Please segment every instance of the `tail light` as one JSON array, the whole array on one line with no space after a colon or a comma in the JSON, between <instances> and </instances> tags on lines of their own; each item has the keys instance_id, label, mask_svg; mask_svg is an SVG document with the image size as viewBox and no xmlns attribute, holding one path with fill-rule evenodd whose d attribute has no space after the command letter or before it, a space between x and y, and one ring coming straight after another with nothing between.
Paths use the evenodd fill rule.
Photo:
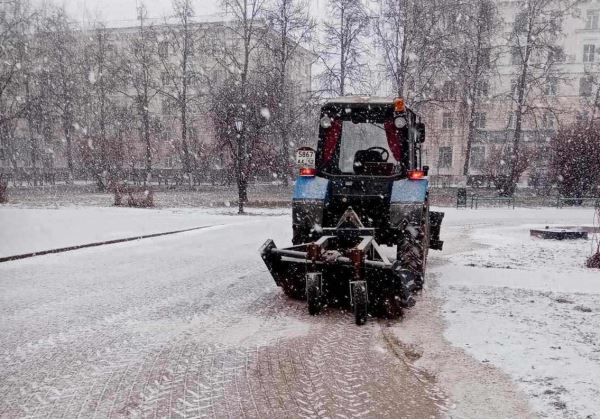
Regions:
<instances>
[{"instance_id":1,"label":"tail light","mask_svg":"<svg viewBox=\"0 0 600 419\"><path fill-rule=\"evenodd\" d=\"M426 175L424 170L409 170L408 173L408 179L413 180L418 180L423 179L427 176Z\"/></svg>"},{"instance_id":2,"label":"tail light","mask_svg":"<svg viewBox=\"0 0 600 419\"><path fill-rule=\"evenodd\" d=\"M299 175L301 176L312 177L316 175L316 170L315 168L303 167L304 168L300 168L300 172Z\"/></svg>"}]
</instances>

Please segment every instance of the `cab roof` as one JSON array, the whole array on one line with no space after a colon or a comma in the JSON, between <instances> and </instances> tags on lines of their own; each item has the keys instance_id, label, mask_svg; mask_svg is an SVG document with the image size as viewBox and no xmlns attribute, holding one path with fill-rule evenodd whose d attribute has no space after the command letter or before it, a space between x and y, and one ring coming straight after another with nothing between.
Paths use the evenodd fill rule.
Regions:
<instances>
[{"instance_id":1,"label":"cab roof","mask_svg":"<svg viewBox=\"0 0 600 419\"><path fill-rule=\"evenodd\" d=\"M391 97L374 96L362 95L349 95L340 97L328 99L325 103L326 105L331 104L366 104L393 105L395 98Z\"/></svg>"},{"instance_id":2,"label":"cab roof","mask_svg":"<svg viewBox=\"0 0 600 419\"><path fill-rule=\"evenodd\" d=\"M394 106L394 101L398 98L394 97L360 95L349 95L328 99L322 106L323 110L327 109L345 107L356 107L361 108L373 106L378 107L383 107L385 108ZM415 112L406 103L406 111L415 114Z\"/></svg>"}]
</instances>

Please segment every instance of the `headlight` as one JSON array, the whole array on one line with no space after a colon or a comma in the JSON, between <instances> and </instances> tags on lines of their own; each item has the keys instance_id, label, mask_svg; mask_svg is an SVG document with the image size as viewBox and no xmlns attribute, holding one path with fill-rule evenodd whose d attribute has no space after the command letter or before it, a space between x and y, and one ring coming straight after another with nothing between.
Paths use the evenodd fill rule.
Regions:
<instances>
[{"instance_id":1,"label":"headlight","mask_svg":"<svg viewBox=\"0 0 600 419\"><path fill-rule=\"evenodd\" d=\"M403 117L397 117L396 119L395 117L394 123L397 128L400 129L406 126L407 124L407 122L405 118Z\"/></svg>"},{"instance_id":2,"label":"headlight","mask_svg":"<svg viewBox=\"0 0 600 419\"><path fill-rule=\"evenodd\" d=\"M332 123L332 122L331 118L327 116L323 116L320 121L320 123L321 127L327 129L331 127Z\"/></svg>"}]
</instances>

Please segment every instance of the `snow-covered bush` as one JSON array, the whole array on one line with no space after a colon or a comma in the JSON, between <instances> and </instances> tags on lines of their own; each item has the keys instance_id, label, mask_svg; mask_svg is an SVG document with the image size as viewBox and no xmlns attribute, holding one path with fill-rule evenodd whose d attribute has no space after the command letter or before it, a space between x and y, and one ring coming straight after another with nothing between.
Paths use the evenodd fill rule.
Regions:
<instances>
[{"instance_id":1,"label":"snow-covered bush","mask_svg":"<svg viewBox=\"0 0 600 419\"><path fill-rule=\"evenodd\" d=\"M522 147L519 153L519 158L515 161L511 145L507 143L503 144L490 146L485 163L481 171L487 182L492 182L500 195L511 196L514 192L514 183L511 177L511 165L515 165L514 172L517 179L529 168L532 158L532 151L528 148Z\"/></svg>"},{"instance_id":2,"label":"snow-covered bush","mask_svg":"<svg viewBox=\"0 0 600 419\"><path fill-rule=\"evenodd\" d=\"M114 196L114 205L117 206L126 205L130 207L147 208L154 207L154 193L152 189L145 187L137 187L120 183L115 183L111 186ZM125 196L127 198L126 203L124 200Z\"/></svg>"},{"instance_id":3,"label":"snow-covered bush","mask_svg":"<svg viewBox=\"0 0 600 419\"><path fill-rule=\"evenodd\" d=\"M588 196L600 196L600 124L577 123L558 131L557 135L552 139L550 147L551 151L551 169L553 178L561 195L576 198Z\"/></svg>"}]
</instances>

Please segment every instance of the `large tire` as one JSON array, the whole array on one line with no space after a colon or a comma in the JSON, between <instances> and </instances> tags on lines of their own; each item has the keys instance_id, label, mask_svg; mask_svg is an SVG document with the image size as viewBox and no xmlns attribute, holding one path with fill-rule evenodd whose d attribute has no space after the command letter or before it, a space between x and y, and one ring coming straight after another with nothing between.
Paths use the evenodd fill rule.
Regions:
<instances>
[{"instance_id":1,"label":"large tire","mask_svg":"<svg viewBox=\"0 0 600 419\"><path fill-rule=\"evenodd\" d=\"M408 225L403 232L402 236L397 246L397 259L401 264L402 268L407 269L417 274L416 284L417 290L421 290L424 282L429 244L429 205L427 204L423 213L423 217L419 225Z\"/></svg>"},{"instance_id":2,"label":"large tire","mask_svg":"<svg viewBox=\"0 0 600 419\"><path fill-rule=\"evenodd\" d=\"M312 284L306 287L306 296L308 308L309 315L316 315L320 312L322 307L321 296L321 292L319 288L318 289L318 284Z\"/></svg>"},{"instance_id":3,"label":"large tire","mask_svg":"<svg viewBox=\"0 0 600 419\"><path fill-rule=\"evenodd\" d=\"M356 325L362 325L366 323L367 317L367 290L365 285L359 284L355 284L353 287L353 307Z\"/></svg>"},{"instance_id":4,"label":"large tire","mask_svg":"<svg viewBox=\"0 0 600 419\"><path fill-rule=\"evenodd\" d=\"M301 280L294 278L286 278L282 281L281 286L286 296L290 298L298 300L302 300L306 297L306 293L305 282Z\"/></svg>"},{"instance_id":5,"label":"large tire","mask_svg":"<svg viewBox=\"0 0 600 419\"><path fill-rule=\"evenodd\" d=\"M379 311L379 315L388 319L395 319L401 317L403 313L403 308L399 297L392 293L390 293L387 297L383 299L380 305Z\"/></svg>"},{"instance_id":6,"label":"large tire","mask_svg":"<svg viewBox=\"0 0 600 419\"><path fill-rule=\"evenodd\" d=\"M310 315L317 315L321 311L322 305L322 292L321 287L322 275L319 273L314 272L310 273L307 273L305 281L306 285L306 297L308 309Z\"/></svg>"}]
</instances>

